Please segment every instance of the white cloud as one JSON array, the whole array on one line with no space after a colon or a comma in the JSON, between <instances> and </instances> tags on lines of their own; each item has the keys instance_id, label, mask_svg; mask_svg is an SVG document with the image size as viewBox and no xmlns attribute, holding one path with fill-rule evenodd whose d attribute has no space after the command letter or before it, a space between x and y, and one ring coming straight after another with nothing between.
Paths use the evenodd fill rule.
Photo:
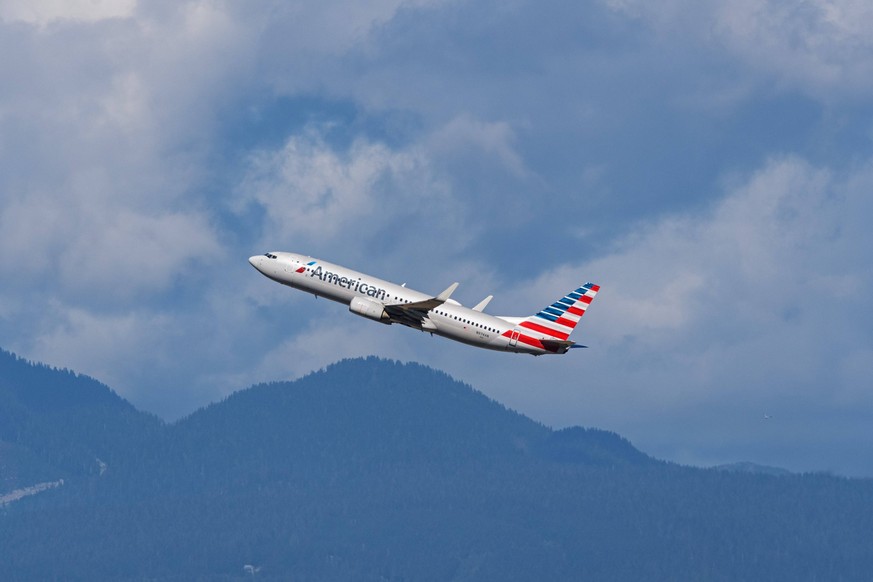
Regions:
<instances>
[{"instance_id":1,"label":"white cloud","mask_svg":"<svg viewBox=\"0 0 873 582\"><path fill-rule=\"evenodd\" d=\"M415 152L396 152L381 144L357 139L346 154L336 152L315 132L310 130L305 136L292 136L280 151L259 153L252 161L252 171L243 187L245 195L262 205L267 211L272 226L267 235L274 240L280 232L294 233L295 237L334 237L353 228L362 236L375 236L385 225L387 219L401 213L414 214L431 200L437 203L448 196L447 192L432 180L426 159Z\"/></svg>"},{"instance_id":2,"label":"white cloud","mask_svg":"<svg viewBox=\"0 0 873 582\"><path fill-rule=\"evenodd\" d=\"M868 95L873 88L873 41L869 31L873 26L873 6L862 0L812 0L804 2L783 2L779 0L715 0L703 3L685 0L654 4L632 0L603 0L612 9L650 22L667 38L695 39L706 49L724 50L740 60L749 70L758 71L789 89L798 88L827 102L834 98Z\"/></svg>"},{"instance_id":3,"label":"white cloud","mask_svg":"<svg viewBox=\"0 0 873 582\"><path fill-rule=\"evenodd\" d=\"M512 174L522 177L530 172L515 147L516 136L511 126L507 121L485 122L474 118L468 114L461 114L433 132L427 139L429 149L441 156L463 156L468 157L472 154L478 159L494 157Z\"/></svg>"},{"instance_id":4,"label":"white cloud","mask_svg":"<svg viewBox=\"0 0 873 582\"><path fill-rule=\"evenodd\" d=\"M289 35L291 42L309 51L341 54L356 44L366 39L373 29L391 20L399 10L416 8L440 3L444 0L380 0L364 3L346 0L332 0L318 3L298 3L289 8L285 3L275 3L274 7L279 9L279 13L292 17L293 21L283 20L283 24L290 25L294 33Z\"/></svg>"},{"instance_id":5,"label":"white cloud","mask_svg":"<svg viewBox=\"0 0 873 582\"><path fill-rule=\"evenodd\" d=\"M118 315L97 313L52 302L44 308L49 317L44 317L41 323L49 326L35 337L28 352L28 357L38 361L88 374L107 384L123 396L137 400L141 389L136 380L138 374L148 374L150 368L165 368L168 364L166 359L173 356L166 351L151 347L170 341L175 329L173 320L169 316L133 311Z\"/></svg>"},{"instance_id":6,"label":"white cloud","mask_svg":"<svg viewBox=\"0 0 873 582\"><path fill-rule=\"evenodd\" d=\"M84 294L92 300L105 300L111 297L113 302L162 290L184 268L194 262L209 263L219 254L219 245L214 230L202 217L194 213L163 213L155 215L127 210L122 202L92 203L86 200L66 201L44 196L35 196L22 201L13 201L0 210L0 226L3 243L0 253L0 272L6 277L16 276L29 281L38 281L50 277L62 288L75 295Z\"/></svg>"},{"instance_id":7,"label":"white cloud","mask_svg":"<svg viewBox=\"0 0 873 582\"><path fill-rule=\"evenodd\" d=\"M251 54L246 30L236 25L221 5L211 2L177 3L164 13L153 11L154 4L135 11L124 2L112 4L112 10L125 10L123 21L102 2L84 3L33 3L37 13L68 20L63 26L38 29L2 24L0 39L18 45L17 59L7 59L0 67L5 89L0 92L0 129L4 136L0 163L0 273L20 275L33 286L50 276L52 291L89 304L110 299L114 305L167 288L173 278L195 261L210 262L220 254L220 239L200 192L208 176L202 162L209 153L209 141L215 119L227 86ZM104 16L113 22L93 23Z\"/></svg>"},{"instance_id":8,"label":"white cloud","mask_svg":"<svg viewBox=\"0 0 873 582\"><path fill-rule=\"evenodd\" d=\"M84 233L63 249L58 258L58 271L62 279L73 288L90 290L111 289L114 294L141 294L163 289L182 269L195 263L207 264L215 258L219 250L217 236L203 218L197 215L177 213L152 216L122 211L103 217L107 224L97 224L94 231Z\"/></svg>"},{"instance_id":9,"label":"white cloud","mask_svg":"<svg viewBox=\"0 0 873 582\"><path fill-rule=\"evenodd\" d=\"M0 5L0 20L10 22L23 22L40 26L44 26L57 21L68 20L84 22L94 22L107 19L118 18L128 18L133 14L137 4L137 0L1 0Z\"/></svg>"},{"instance_id":10,"label":"white cloud","mask_svg":"<svg viewBox=\"0 0 873 582\"><path fill-rule=\"evenodd\" d=\"M763 3L750 1L719 4L716 14L716 34L751 65L764 68L767 72L790 83L801 83L824 97L828 90L861 90L866 94L873 86L871 79L873 68L869 61L873 55L873 41L868 33L873 25L873 10L868 3L861 3L854 0L824 0L795 5L772 1Z\"/></svg>"},{"instance_id":11,"label":"white cloud","mask_svg":"<svg viewBox=\"0 0 873 582\"><path fill-rule=\"evenodd\" d=\"M274 151L261 151L252 157L249 170L240 187L240 202L257 204L266 214L260 243L271 249L290 249L355 261L372 256L365 249L380 248L380 258L370 268L381 268L399 257L422 256L432 252L436 240L442 255L451 255L463 250L478 230L468 222L467 204L454 195L451 185L434 166L431 152L415 144L396 150L383 143L357 138L347 147L334 147L323 138L322 129L311 127L301 134L290 137L282 148Z\"/></svg>"}]
</instances>

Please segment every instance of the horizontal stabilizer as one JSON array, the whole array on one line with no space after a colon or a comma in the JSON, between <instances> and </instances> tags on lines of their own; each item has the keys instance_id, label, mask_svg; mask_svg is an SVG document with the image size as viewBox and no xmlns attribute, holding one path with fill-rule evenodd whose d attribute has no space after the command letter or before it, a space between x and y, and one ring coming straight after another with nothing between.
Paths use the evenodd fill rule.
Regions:
<instances>
[{"instance_id":1,"label":"horizontal stabilizer","mask_svg":"<svg viewBox=\"0 0 873 582\"><path fill-rule=\"evenodd\" d=\"M577 347L574 341L562 340L541 339L539 340L547 351L553 352L559 354L564 354L572 348ZM586 346L577 346L581 348Z\"/></svg>"}]
</instances>

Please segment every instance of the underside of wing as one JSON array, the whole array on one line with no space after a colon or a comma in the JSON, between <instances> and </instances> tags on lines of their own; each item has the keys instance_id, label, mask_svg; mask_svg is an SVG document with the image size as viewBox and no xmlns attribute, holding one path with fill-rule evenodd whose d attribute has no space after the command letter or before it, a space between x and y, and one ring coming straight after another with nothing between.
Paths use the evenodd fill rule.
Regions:
<instances>
[{"instance_id":1,"label":"underside of wing","mask_svg":"<svg viewBox=\"0 0 873 582\"><path fill-rule=\"evenodd\" d=\"M387 305L383 308L390 318L392 323L397 323L418 329L422 329L422 323L431 309L442 303L434 303L435 299L425 301L406 304Z\"/></svg>"},{"instance_id":2,"label":"underside of wing","mask_svg":"<svg viewBox=\"0 0 873 582\"><path fill-rule=\"evenodd\" d=\"M397 323L421 330L423 322L427 317L428 312L446 302L457 287L458 283L454 283L436 297L416 302L402 304L386 305L384 307L385 312L390 318L393 323Z\"/></svg>"}]
</instances>

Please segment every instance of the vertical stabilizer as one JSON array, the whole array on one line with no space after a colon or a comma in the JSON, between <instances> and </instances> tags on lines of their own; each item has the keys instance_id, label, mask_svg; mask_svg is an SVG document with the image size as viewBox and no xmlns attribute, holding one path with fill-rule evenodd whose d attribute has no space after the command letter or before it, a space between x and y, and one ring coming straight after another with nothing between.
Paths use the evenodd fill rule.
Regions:
<instances>
[{"instance_id":1,"label":"vertical stabilizer","mask_svg":"<svg viewBox=\"0 0 873 582\"><path fill-rule=\"evenodd\" d=\"M586 283L536 314L520 322L519 326L526 328L562 342L567 340L601 287L592 283Z\"/></svg>"}]
</instances>

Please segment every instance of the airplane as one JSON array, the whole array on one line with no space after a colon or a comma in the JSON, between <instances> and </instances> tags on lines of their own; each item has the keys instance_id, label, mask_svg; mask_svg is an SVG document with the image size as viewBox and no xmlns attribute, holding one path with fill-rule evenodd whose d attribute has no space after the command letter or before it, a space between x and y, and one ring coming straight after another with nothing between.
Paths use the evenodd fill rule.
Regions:
<instances>
[{"instance_id":1,"label":"airplane","mask_svg":"<svg viewBox=\"0 0 873 582\"><path fill-rule=\"evenodd\" d=\"M351 313L386 324L398 324L485 349L535 355L565 354L572 348L586 348L568 339L600 288L598 284L585 283L530 317L497 317L483 312L493 296L489 295L471 309L450 298L458 285L457 281L435 296L424 293L337 265L301 254L276 251L250 257L248 262L262 274L278 283L347 305Z\"/></svg>"}]
</instances>

